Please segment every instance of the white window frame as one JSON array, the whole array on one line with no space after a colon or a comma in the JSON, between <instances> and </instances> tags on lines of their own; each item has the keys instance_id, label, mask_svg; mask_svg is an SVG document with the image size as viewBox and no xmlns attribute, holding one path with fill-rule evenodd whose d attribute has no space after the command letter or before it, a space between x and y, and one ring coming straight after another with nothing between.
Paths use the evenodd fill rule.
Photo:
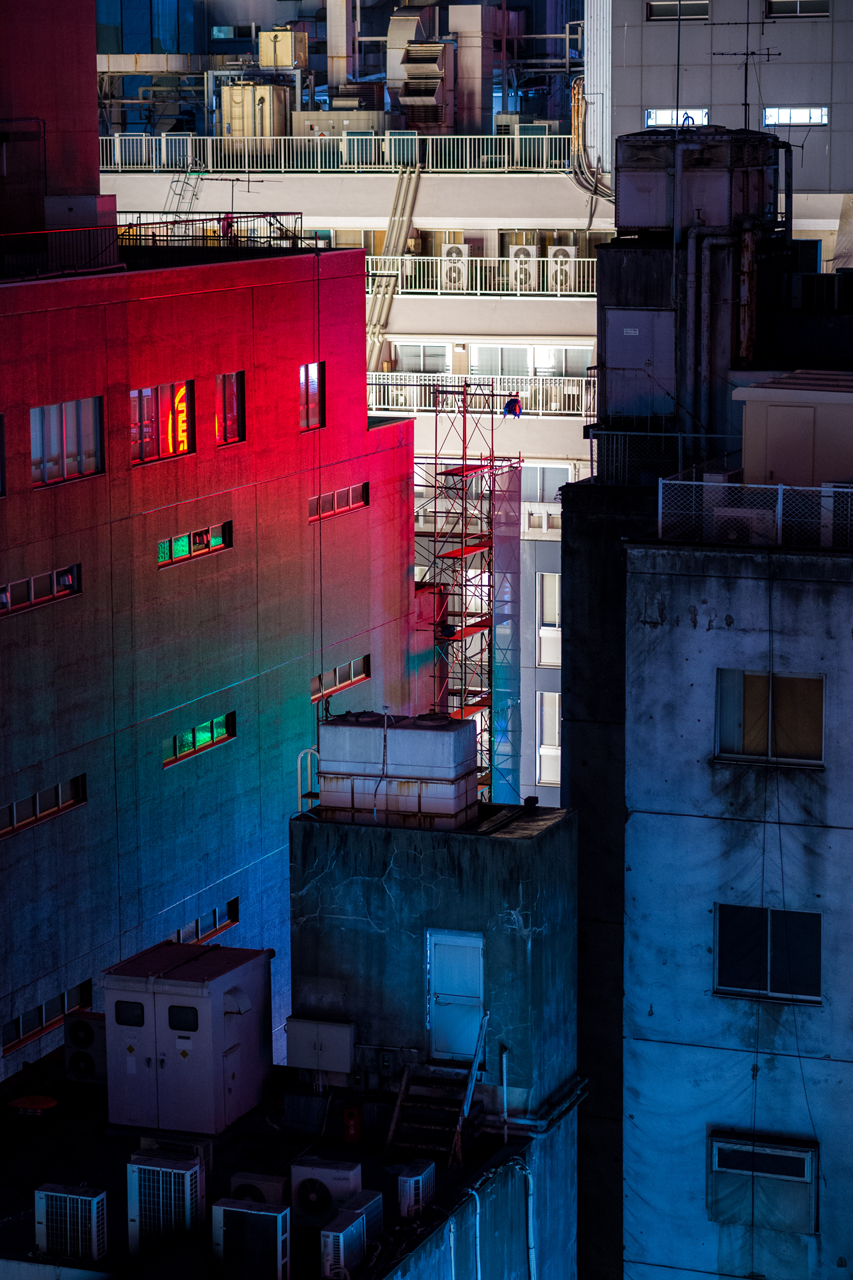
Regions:
<instances>
[{"instance_id":1,"label":"white window frame","mask_svg":"<svg viewBox=\"0 0 853 1280\"><path fill-rule=\"evenodd\" d=\"M811 1183L813 1179L814 1156L816 1152L811 1148L798 1148L771 1144L713 1138L712 1143L712 1170L742 1176L768 1178L799 1183ZM788 1156L804 1159L806 1172L803 1177L769 1172L755 1172L748 1170L728 1169L719 1165L718 1154L720 1148L741 1150L753 1153Z\"/></svg>"},{"instance_id":2,"label":"white window frame","mask_svg":"<svg viewBox=\"0 0 853 1280\"><path fill-rule=\"evenodd\" d=\"M560 786L559 777L561 757L561 694L544 691L537 691L536 709L537 719L537 786ZM556 724L558 743L555 745L542 743L543 701L545 697L557 699L557 707ZM542 762L543 758L556 758L558 765L558 781L542 781Z\"/></svg>"},{"instance_id":3,"label":"white window frame","mask_svg":"<svg viewBox=\"0 0 853 1280\"><path fill-rule=\"evenodd\" d=\"M778 106L763 108L763 128L776 128L797 127L815 128L829 127L829 106Z\"/></svg>"},{"instance_id":4,"label":"white window frame","mask_svg":"<svg viewBox=\"0 0 853 1280\"><path fill-rule=\"evenodd\" d=\"M555 670L561 668L561 658L556 662L544 661L542 656L543 650L542 640L556 642L559 655L561 642L561 573L537 573L537 598L536 602L537 614L537 657L536 666ZM557 624L546 624L543 619L544 581L545 577L553 577L557 579L556 613L557 619Z\"/></svg>"},{"instance_id":5,"label":"white window frame","mask_svg":"<svg viewBox=\"0 0 853 1280\"><path fill-rule=\"evenodd\" d=\"M678 120L675 108L646 108L645 113L645 128L666 128L683 127L697 127L709 124L710 108L678 108Z\"/></svg>"},{"instance_id":6,"label":"white window frame","mask_svg":"<svg viewBox=\"0 0 853 1280\"><path fill-rule=\"evenodd\" d=\"M732 761L746 763L768 763L777 765L820 769L825 767L826 731L826 678L824 672L769 672L732 668L717 668L715 700L715 759L722 761ZM819 760L793 757L777 757L769 754L772 743L773 723L773 675L789 678L821 680L823 687L823 714L821 756ZM768 676L769 682L768 705L768 753L764 755L752 755L723 751L720 745L722 706L720 672L736 669L742 675Z\"/></svg>"}]
</instances>

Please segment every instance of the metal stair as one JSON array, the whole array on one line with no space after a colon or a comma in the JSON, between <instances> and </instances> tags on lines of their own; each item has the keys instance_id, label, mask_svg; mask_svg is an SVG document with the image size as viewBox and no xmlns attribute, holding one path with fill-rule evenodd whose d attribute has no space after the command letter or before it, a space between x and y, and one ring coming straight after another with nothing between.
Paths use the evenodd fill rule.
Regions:
<instances>
[{"instance_id":1,"label":"metal stair","mask_svg":"<svg viewBox=\"0 0 853 1280\"><path fill-rule=\"evenodd\" d=\"M163 212L165 214L185 214L190 212L198 197L198 191L201 180L204 175L204 170L189 168L180 172L172 179Z\"/></svg>"},{"instance_id":2,"label":"metal stair","mask_svg":"<svg viewBox=\"0 0 853 1280\"><path fill-rule=\"evenodd\" d=\"M405 249L417 196L421 170L419 166L400 168L390 219L383 247L382 258L399 258ZM396 288L397 276L396 270L390 270L386 273L380 272L374 277L373 290L369 297L367 313L367 368L369 372L376 372L379 363L391 304Z\"/></svg>"}]
</instances>

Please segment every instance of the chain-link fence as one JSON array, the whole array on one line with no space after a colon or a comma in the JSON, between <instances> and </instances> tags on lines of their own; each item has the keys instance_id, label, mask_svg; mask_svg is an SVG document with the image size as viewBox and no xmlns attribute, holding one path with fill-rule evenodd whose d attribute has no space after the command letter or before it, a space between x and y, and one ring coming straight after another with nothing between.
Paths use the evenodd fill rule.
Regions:
<instances>
[{"instance_id":1,"label":"chain-link fence","mask_svg":"<svg viewBox=\"0 0 853 1280\"><path fill-rule=\"evenodd\" d=\"M779 546L853 550L853 485L826 484L815 488L669 480L659 482L659 535L663 540L765 546Z\"/></svg>"},{"instance_id":2,"label":"chain-link fence","mask_svg":"<svg viewBox=\"0 0 853 1280\"><path fill-rule=\"evenodd\" d=\"M740 447L732 448L732 437L719 435L687 436L682 433L624 432L592 428L589 433L591 472L596 482L615 485L655 485L661 477L676 477L680 479L700 479L707 473L726 475L727 479L740 478L737 472L741 459Z\"/></svg>"}]
</instances>

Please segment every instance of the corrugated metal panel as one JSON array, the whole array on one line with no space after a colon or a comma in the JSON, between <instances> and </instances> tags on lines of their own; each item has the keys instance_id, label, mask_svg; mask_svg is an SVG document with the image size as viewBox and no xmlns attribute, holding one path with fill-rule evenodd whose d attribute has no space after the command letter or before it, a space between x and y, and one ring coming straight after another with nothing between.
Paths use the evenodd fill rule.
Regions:
<instances>
[{"instance_id":1,"label":"corrugated metal panel","mask_svg":"<svg viewBox=\"0 0 853 1280\"><path fill-rule=\"evenodd\" d=\"M584 46L584 95L587 101L586 128L586 143L590 166L594 167L600 156L602 172L611 172L611 56L612 0L586 0Z\"/></svg>"}]
</instances>

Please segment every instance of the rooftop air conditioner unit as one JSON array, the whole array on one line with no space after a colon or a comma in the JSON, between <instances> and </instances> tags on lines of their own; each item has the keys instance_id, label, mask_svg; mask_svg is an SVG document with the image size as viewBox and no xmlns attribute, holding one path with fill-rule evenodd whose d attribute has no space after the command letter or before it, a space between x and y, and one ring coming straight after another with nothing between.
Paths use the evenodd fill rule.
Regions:
<instances>
[{"instance_id":1,"label":"rooftop air conditioner unit","mask_svg":"<svg viewBox=\"0 0 853 1280\"><path fill-rule=\"evenodd\" d=\"M279 1206L286 1204L289 1199L288 1179L283 1176L267 1174L256 1174L245 1172L238 1172L232 1175L230 1187L232 1199Z\"/></svg>"},{"instance_id":2,"label":"rooftop air conditioner unit","mask_svg":"<svg viewBox=\"0 0 853 1280\"><path fill-rule=\"evenodd\" d=\"M519 115L516 113L496 113L494 119L496 136L510 136L518 134L519 126Z\"/></svg>"},{"instance_id":3,"label":"rooftop air conditioner unit","mask_svg":"<svg viewBox=\"0 0 853 1280\"><path fill-rule=\"evenodd\" d=\"M349 1211L342 1211L321 1232L322 1277L339 1277L350 1272L364 1260L366 1241L365 1218L363 1214Z\"/></svg>"},{"instance_id":4,"label":"rooftop air conditioner unit","mask_svg":"<svg viewBox=\"0 0 853 1280\"><path fill-rule=\"evenodd\" d=\"M381 1192L369 1190L362 1190L344 1204L344 1211L363 1214L365 1219L365 1240L370 1241L382 1233L384 1229L383 1198Z\"/></svg>"},{"instance_id":5,"label":"rooftop air conditioner unit","mask_svg":"<svg viewBox=\"0 0 853 1280\"><path fill-rule=\"evenodd\" d=\"M418 1217L426 1205L433 1201L435 1188L435 1164L430 1161L417 1161L410 1165L398 1178L398 1192L401 1218Z\"/></svg>"},{"instance_id":6,"label":"rooftop air conditioner unit","mask_svg":"<svg viewBox=\"0 0 853 1280\"><path fill-rule=\"evenodd\" d=\"M538 246L522 245L512 245L509 249L511 264L510 271L511 291L532 292L538 291L537 259L539 255Z\"/></svg>"},{"instance_id":7,"label":"rooftop air conditioner unit","mask_svg":"<svg viewBox=\"0 0 853 1280\"><path fill-rule=\"evenodd\" d=\"M252 1280L287 1280L290 1274L289 1241L289 1209L283 1205L259 1204L246 1200L222 1199L212 1206L212 1243L214 1260L218 1270L229 1280L241 1280L249 1275Z\"/></svg>"},{"instance_id":8,"label":"rooftop air conditioner unit","mask_svg":"<svg viewBox=\"0 0 853 1280\"><path fill-rule=\"evenodd\" d=\"M323 1227L333 1219L342 1209L347 1200L362 1189L361 1176L361 1165L357 1163L328 1161L315 1157L304 1157L291 1166L291 1177L293 1220L295 1226Z\"/></svg>"},{"instance_id":9,"label":"rooftop air conditioner unit","mask_svg":"<svg viewBox=\"0 0 853 1280\"><path fill-rule=\"evenodd\" d=\"M470 246L462 244L443 244L441 248L441 281L442 289L446 291L465 291L468 287L468 274L469 266L468 261Z\"/></svg>"},{"instance_id":10,"label":"rooftop air conditioner unit","mask_svg":"<svg viewBox=\"0 0 853 1280\"><path fill-rule=\"evenodd\" d=\"M80 1082L107 1083L106 1030L106 1015L88 1010L81 1010L65 1016L64 1025L65 1055L65 1071L67 1079Z\"/></svg>"},{"instance_id":11,"label":"rooftop air conditioner unit","mask_svg":"<svg viewBox=\"0 0 853 1280\"><path fill-rule=\"evenodd\" d=\"M128 1246L131 1254L138 1254L146 1245L171 1236L192 1233L204 1220L204 1165L197 1160L175 1160L135 1153L127 1167L128 1195Z\"/></svg>"},{"instance_id":12,"label":"rooftop air conditioner unit","mask_svg":"<svg viewBox=\"0 0 853 1280\"><path fill-rule=\"evenodd\" d=\"M576 248L563 246L548 246L548 291L563 294L577 292L577 264L576 260L577 252Z\"/></svg>"},{"instance_id":13,"label":"rooftop air conditioner unit","mask_svg":"<svg viewBox=\"0 0 853 1280\"><path fill-rule=\"evenodd\" d=\"M49 1256L94 1261L101 1259L106 1252L106 1193L88 1188L50 1184L45 1184L35 1191L36 1247L39 1252Z\"/></svg>"}]
</instances>

